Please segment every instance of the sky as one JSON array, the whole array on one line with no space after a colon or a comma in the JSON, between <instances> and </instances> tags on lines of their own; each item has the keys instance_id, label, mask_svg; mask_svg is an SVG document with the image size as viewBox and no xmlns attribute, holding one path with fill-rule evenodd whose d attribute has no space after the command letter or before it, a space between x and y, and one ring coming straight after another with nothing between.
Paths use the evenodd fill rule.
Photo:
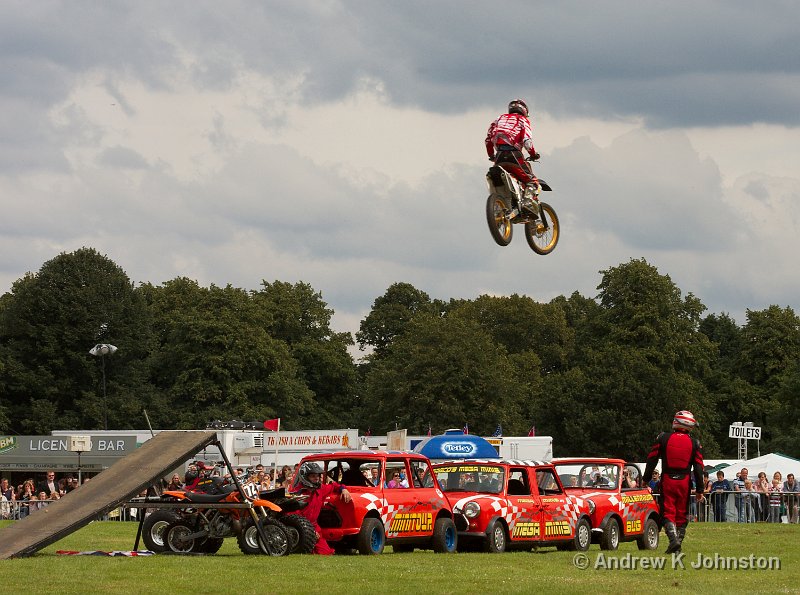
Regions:
<instances>
[{"instance_id":1,"label":"sky","mask_svg":"<svg viewBox=\"0 0 800 595\"><path fill-rule=\"evenodd\" d=\"M0 293L59 254L90 246L111 259L138 285L188 277L202 284L258 289L263 281L309 282L333 311L333 329L353 332L391 283L406 282L440 300L520 293L542 302L575 292L596 298L603 271L642 257L713 312L746 323L746 311L776 305L800 311L800 278L795 265L800 248L800 13L795 2L712 1L653 3L625 0L600 2L319 0L36 2L1 0L0 9ZM518 96L530 106L535 147L542 156L534 171L554 189L542 196L559 214L562 238L553 253L540 257L529 249L520 226L507 248L493 243L485 219L487 157L483 142L489 125Z\"/></svg>"}]
</instances>

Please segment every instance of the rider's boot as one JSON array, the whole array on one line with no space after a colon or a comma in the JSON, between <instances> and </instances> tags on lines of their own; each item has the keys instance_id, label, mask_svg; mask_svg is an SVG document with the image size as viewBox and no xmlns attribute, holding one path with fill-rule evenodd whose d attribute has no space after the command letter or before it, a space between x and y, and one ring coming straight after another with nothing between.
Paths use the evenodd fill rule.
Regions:
<instances>
[{"instance_id":1,"label":"rider's boot","mask_svg":"<svg viewBox=\"0 0 800 595\"><path fill-rule=\"evenodd\" d=\"M669 544L666 550L665 554L678 553L681 549L681 542L678 536L676 525L671 521L664 521L664 530L669 540Z\"/></svg>"},{"instance_id":2,"label":"rider's boot","mask_svg":"<svg viewBox=\"0 0 800 595\"><path fill-rule=\"evenodd\" d=\"M523 210L538 217L538 210L536 207L534 200L538 193L538 185L534 182L526 184L521 206Z\"/></svg>"},{"instance_id":3,"label":"rider's boot","mask_svg":"<svg viewBox=\"0 0 800 595\"><path fill-rule=\"evenodd\" d=\"M682 546L682 543L684 539L686 534L687 526L685 525L683 526L677 527L677 532L678 538Z\"/></svg>"}]
</instances>

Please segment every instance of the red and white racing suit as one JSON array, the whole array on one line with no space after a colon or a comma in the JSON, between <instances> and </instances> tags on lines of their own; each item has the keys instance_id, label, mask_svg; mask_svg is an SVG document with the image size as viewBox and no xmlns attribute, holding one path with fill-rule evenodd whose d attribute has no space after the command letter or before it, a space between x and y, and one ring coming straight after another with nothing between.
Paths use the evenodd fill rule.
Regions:
<instances>
[{"instance_id":1,"label":"red and white racing suit","mask_svg":"<svg viewBox=\"0 0 800 595\"><path fill-rule=\"evenodd\" d=\"M340 494L342 490L346 487L336 482L329 482L316 489L302 488L298 493L308 496L307 505L296 513L304 517L312 523L316 532L320 536L313 551L314 554L331 555L336 553L321 536L321 528L318 523L318 518L327 496L334 494Z\"/></svg>"},{"instance_id":2,"label":"red and white racing suit","mask_svg":"<svg viewBox=\"0 0 800 595\"><path fill-rule=\"evenodd\" d=\"M703 487L703 464L702 449L700 443L685 431L677 430L670 432L666 432L659 435L648 456L642 481L648 482L657 463L660 459L662 464L661 481L661 507L663 520L672 522L678 527L685 527L688 522L687 512L691 490L691 481L690 474L694 475L695 484L701 491Z\"/></svg>"},{"instance_id":3,"label":"red and white racing suit","mask_svg":"<svg viewBox=\"0 0 800 595\"><path fill-rule=\"evenodd\" d=\"M524 184L536 182L537 178L533 173L530 163L525 160L522 151L524 147L532 156L535 152L533 145L530 121L526 116L514 113L509 113L502 115L490 125L485 141L488 156L509 173Z\"/></svg>"}]
</instances>

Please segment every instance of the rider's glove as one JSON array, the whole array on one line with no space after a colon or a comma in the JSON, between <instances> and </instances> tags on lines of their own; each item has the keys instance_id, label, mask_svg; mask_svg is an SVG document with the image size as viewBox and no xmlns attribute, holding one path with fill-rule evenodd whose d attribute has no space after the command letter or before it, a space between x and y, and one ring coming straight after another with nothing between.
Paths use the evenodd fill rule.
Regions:
<instances>
[{"instance_id":1,"label":"rider's glove","mask_svg":"<svg viewBox=\"0 0 800 595\"><path fill-rule=\"evenodd\" d=\"M538 152L534 152L532 156L531 156L533 161L537 161L540 159L540 155Z\"/></svg>"}]
</instances>

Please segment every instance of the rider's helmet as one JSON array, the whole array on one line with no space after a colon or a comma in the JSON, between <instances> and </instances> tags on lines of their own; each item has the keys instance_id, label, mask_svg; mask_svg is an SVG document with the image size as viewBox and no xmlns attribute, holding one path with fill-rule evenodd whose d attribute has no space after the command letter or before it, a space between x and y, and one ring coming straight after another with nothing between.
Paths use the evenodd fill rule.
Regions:
<instances>
[{"instance_id":1,"label":"rider's helmet","mask_svg":"<svg viewBox=\"0 0 800 595\"><path fill-rule=\"evenodd\" d=\"M526 104L523 100L518 98L511 101L508 106L508 113L515 113L527 117L529 113L528 108Z\"/></svg>"},{"instance_id":2,"label":"rider's helmet","mask_svg":"<svg viewBox=\"0 0 800 595\"><path fill-rule=\"evenodd\" d=\"M317 463L313 462L304 462L300 468L298 474L299 483L305 487L313 489L318 489L321 485L321 477L315 483L309 480L308 475L315 474L322 476L323 471L322 467Z\"/></svg>"},{"instance_id":3,"label":"rider's helmet","mask_svg":"<svg viewBox=\"0 0 800 595\"><path fill-rule=\"evenodd\" d=\"M672 424L672 428L675 430L679 430L690 431L699 425L692 413L686 410L680 410L675 415Z\"/></svg>"}]
</instances>

